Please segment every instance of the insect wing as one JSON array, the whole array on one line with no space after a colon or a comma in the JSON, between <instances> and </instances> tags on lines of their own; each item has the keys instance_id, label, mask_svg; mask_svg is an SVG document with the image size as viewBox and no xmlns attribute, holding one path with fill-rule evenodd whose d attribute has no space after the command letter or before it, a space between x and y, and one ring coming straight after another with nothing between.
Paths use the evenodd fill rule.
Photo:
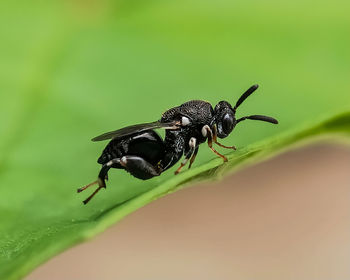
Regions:
<instances>
[{"instance_id":1,"label":"insect wing","mask_svg":"<svg viewBox=\"0 0 350 280\"><path fill-rule=\"evenodd\" d=\"M161 128L166 129L176 129L180 128L180 123L176 122L163 123L159 121L155 121L157 122L146 123L134 125L122 128L121 129L105 133L93 138L92 141L100 141L110 139L118 138L128 136L137 133L153 129Z\"/></svg>"}]
</instances>

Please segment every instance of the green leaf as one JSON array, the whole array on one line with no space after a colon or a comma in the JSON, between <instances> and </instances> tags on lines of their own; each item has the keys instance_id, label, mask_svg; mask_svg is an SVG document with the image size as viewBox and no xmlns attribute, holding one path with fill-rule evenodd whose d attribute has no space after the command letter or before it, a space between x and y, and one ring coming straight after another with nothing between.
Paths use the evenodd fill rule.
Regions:
<instances>
[{"instance_id":1,"label":"green leaf","mask_svg":"<svg viewBox=\"0 0 350 280\"><path fill-rule=\"evenodd\" d=\"M65 249L94 236L132 212L155 199L201 180L215 180L228 173L265 159L293 146L327 135L331 139L349 139L350 131L350 49L348 1L338 0L332 2L322 1L315 6L313 1L218 1L103 1L1 1L0 6L0 62L0 134L0 279L19 279L43 262ZM278 126L254 121L241 123L230 136L223 140L224 144L235 144L239 150L228 154L229 162L224 164L203 144L193 168L174 177L174 168L151 180L143 181L133 178L125 172L112 170L106 191L102 191L85 207L81 202L88 194L76 194L77 188L95 179L99 169L96 160L106 143L92 143L89 139L103 132L140 122L157 120L163 111L191 99L206 99L214 105L221 100L235 102L242 92L255 82L262 86L239 109L238 115L263 114L274 116L281 122Z\"/></svg>"}]
</instances>

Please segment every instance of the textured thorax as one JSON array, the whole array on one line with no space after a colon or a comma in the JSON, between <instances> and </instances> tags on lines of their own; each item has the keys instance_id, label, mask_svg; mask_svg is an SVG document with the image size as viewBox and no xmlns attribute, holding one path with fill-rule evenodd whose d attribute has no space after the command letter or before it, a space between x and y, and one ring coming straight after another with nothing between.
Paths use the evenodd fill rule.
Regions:
<instances>
[{"instance_id":1,"label":"textured thorax","mask_svg":"<svg viewBox=\"0 0 350 280\"><path fill-rule=\"evenodd\" d=\"M184 116L190 119L191 123L196 125L205 124L209 124L213 116L214 111L210 103L200 100L191 100L179 106L170 109L163 114L161 120L162 121L166 122L174 120L181 120L181 117Z\"/></svg>"},{"instance_id":2,"label":"textured thorax","mask_svg":"<svg viewBox=\"0 0 350 280\"><path fill-rule=\"evenodd\" d=\"M184 117L187 118L186 124L182 125L181 130L166 130L165 141L166 149L169 151L174 151L176 155L176 161L180 158L184 151L187 151L189 148L188 144L191 137L197 138L198 143L201 143L205 141L205 136L204 138L201 132L203 125L209 125L213 117L214 111L210 103L200 100L193 100L185 103L179 106L172 108L167 111L162 115L161 122L182 121ZM175 157L170 161L175 162Z\"/></svg>"}]
</instances>

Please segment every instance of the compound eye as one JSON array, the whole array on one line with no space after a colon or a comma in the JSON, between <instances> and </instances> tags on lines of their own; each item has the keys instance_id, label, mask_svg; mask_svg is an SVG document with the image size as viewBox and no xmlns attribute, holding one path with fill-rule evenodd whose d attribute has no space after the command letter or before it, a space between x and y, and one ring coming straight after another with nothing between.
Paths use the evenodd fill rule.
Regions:
<instances>
[{"instance_id":1,"label":"compound eye","mask_svg":"<svg viewBox=\"0 0 350 280\"><path fill-rule=\"evenodd\" d=\"M232 116L228 114L225 114L222 122L222 127L225 133L228 134L232 131L233 127L233 125L234 121Z\"/></svg>"}]
</instances>

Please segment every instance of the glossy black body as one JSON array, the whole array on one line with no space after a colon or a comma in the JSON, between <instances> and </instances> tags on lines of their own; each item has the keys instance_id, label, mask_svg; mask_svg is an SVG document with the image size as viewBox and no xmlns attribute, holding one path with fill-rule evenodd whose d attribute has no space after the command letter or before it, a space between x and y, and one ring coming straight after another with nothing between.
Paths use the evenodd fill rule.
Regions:
<instances>
[{"instance_id":1,"label":"glossy black body","mask_svg":"<svg viewBox=\"0 0 350 280\"><path fill-rule=\"evenodd\" d=\"M230 134L238 123L247 119L256 120L277 124L277 120L271 117L260 115L251 115L236 119L236 110L244 101L248 97L258 88L258 85L254 85L241 95L233 108L227 101L221 101L213 108L211 104L205 101L199 100L192 100L170 109L166 111L158 121L129 126L124 128L102 134L92 139L94 141L99 141L111 139L98 159L98 163L102 165L97 181L78 189L79 193L94 184L98 184L99 188L89 197L83 202L86 203L97 193L99 189L106 187L105 181L108 177L107 174L110 168L124 169L136 178L146 180L159 175L174 165L184 156L185 157L180 166L174 174L178 174L183 166L190 160L189 169L197 156L199 145L207 141L210 149L225 161L228 159L213 148L214 143L224 148L235 149L234 146L228 147L221 144L217 141L217 137L224 138ZM160 128L165 129L164 141L155 130Z\"/></svg>"},{"instance_id":2,"label":"glossy black body","mask_svg":"<svg viewBox=\"0 0 350 280\"><path fill-rule=\"evenodd\" d=\"M154 168L154 172L150 174L148 169L145 170L141 160L139 162L140 168L133 166L129 166L130 162L134 163L136 159L129 160L127 165L123 166L119 163L112 164L110 168L115 168L124 169L134 176L140 179L149 179L157 175L168 169L178 162L182 156L188 152L190 148L188 144L191 137L196 137L198 145L206 141L201 132L202 127L210 122L213 117L214 111L210 103L199 100L194 100L185 103L177 107L172 108L165 112L160 120L161 123L180 122L183 116L187 117L190 121L189 125L181 127L178 129L166 129L164 142L155 130L150 130L134 134L129 136L112 139L105 148L97 162L103 165L115 158L121 158L124 156L135 156L141 158L146 162L151 164ZM104 171L99 177L103 179Z\"/></svg>"}]
</instances>

